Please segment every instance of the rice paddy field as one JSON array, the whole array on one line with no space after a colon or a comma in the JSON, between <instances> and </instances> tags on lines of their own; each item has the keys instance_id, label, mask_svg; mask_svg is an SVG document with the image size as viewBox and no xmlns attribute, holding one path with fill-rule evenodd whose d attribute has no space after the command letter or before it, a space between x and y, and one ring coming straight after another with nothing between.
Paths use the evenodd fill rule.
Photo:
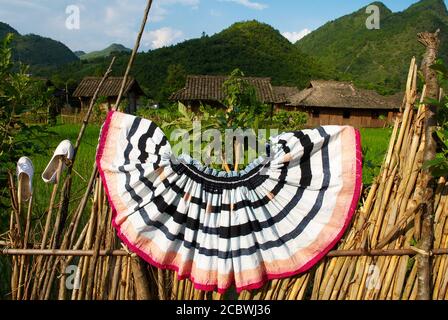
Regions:
<instances>
[{"instance_id":1,"label":"rice paddy field","mask_svg":"<svg viewBox=\"0 0 448 320\"><path fill-rule=\"evenodd\" d=\"M388 148L390 138L392 134L392 128L365 128L360 130L361 134L363 155L363 181L364 185L368 185L372 184L375 177L379 174L382 163Z\"/></svg>"}]
</instances>

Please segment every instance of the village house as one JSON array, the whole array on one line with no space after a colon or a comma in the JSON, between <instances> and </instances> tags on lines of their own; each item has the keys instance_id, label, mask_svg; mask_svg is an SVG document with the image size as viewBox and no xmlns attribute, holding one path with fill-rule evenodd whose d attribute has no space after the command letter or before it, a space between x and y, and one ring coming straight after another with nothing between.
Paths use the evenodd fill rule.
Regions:
<instances>
[{"instance_id":1,"label":"village house","mask_svg":"<svg viewBox=\"0 0 448 320\"><path fill-rule=\"evenodd\" d=\"M328 81L311 81L308 88L290 97L285 110L296 110L308 113L308 121L307 126L312 127L324 125L350 125L356 127L382 127L392 123L400 111L403 99L403 94L399 94L392 96L383 96L372 90L368 90L356 88L353 84L348 82Z\"/></svg>"},{"instance_id":2,"label":"village house","mask_svg":"<svg viewBox=\"0 0 448 320\"><path fill-rule=\"evenodd\" d=\"M109 77L102 87L99 93L99 97L105 98L105 101L101 103L101 109L105 111L110 110L117 98L123 81L123 77ZM84 110L88 107L101 80L99 77L86 77L81 82L73 94L73 96L79 99L81 104L81 110ZM123 95L127 102L126 112L132 114L136 112L138 107L138 101L140 97L144 96L144 93L135 78L129 77L127 81Z\"/></svg>"},{"instance_id":3,"label":"village house","mask_svg":"<svg viewBox=\"0 0 448 320\"><path fill-rule=\"evenodd\" d=\"M184 88L173 94L169 100L181 102L193 110L197 110L201 104L221 108L225 107L222 102L225 98L225 94L223 86L228 77L224 76L196 75L189 75L186 80L186 84ZM275 105L277 102L277 98L271 85L271 78L245 77L243 79L245 80L255 88L256 94L260 102L271 105Z\"/></svg>"},{"instance_id":4,"label":"village house","mask_svg":"<svg viewBox=\"0 0 448 320\"><path fill-rule=\"evenodd\" d=\"M291 103L290 98L299 93L300 91L297 87L287 86L272 86L273 90L276 97L276 103L275 105L276 109L281 108L283 108Z\"/></svg>"},{"instance_id":5,"label":"village house","mask_svg":"<svg viewBox=\"0 0 448 320\"><path fill-rule=\"evenodd\" d=\"M382 127L391 124L400 111L402 104L402 94L391 96L383 96L372 90L359 89L349 82L319 80L311 81L309 87L301 91L297 87L285 86L272 86L270 78L245 77L244 79L254 86L258 99L262 102L270 105L276 110L304 111L308 114L307 127L314 127L324 125L350 125L356 127ZM228 78L224 76L195 76L191 75L187 77L185 87L172 95L170 100L182 102L193 110L197 110L201 104L223 108L224 93L223 84Z\"/></svg>"}]
</instances>

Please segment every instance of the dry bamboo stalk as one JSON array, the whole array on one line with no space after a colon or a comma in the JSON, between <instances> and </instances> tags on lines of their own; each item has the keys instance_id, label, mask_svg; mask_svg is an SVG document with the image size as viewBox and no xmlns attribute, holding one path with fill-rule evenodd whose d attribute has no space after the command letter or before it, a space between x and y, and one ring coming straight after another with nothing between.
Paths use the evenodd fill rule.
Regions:
<instances>
[{"instance_id":1,"label":"dry bamboo stalk","mask_svg":"<svg viewBox=\"0 0 448 320\"><path fill-rule=\"evenodd\" d=\"M266 293L265 300L271 300L273 299L273 295L276 287L278 285L279 281L280 280L276 279L272 281L270 281L268 289Z\"/></svg>"},{"instance_id":2,"label":"dry bamboo stalk","mask_svg":"<svg viewBox=\"0 0 448 320\"><path fill-rule=\"evenodd\" d=\"M53 187L52 193L50 199L49 208L47 213L45 225L43 234L41 242L41 249L45 249L47 243L50 226L51 222L51 218L53 210L57 192L59 185L62 171L63 161L62 159L59 159L56 176L56 182ZM36 276L34 280L31 296L31 300L36 299L38 294L37 292L41 285L41 280L45 275L41 272L46 269L42 266L42 262L45 266L45 261L42 256L37 258Z\"/></svg>"},{"instance_id":3,"label":"dry bamboo stalk","mask_svg":"<svg viewBox=\"0 0 448 320\"><path fill-rule=\"evenodd\" d=\"M307 285L309 282L310 275L308 274L304 275L303 284L296 299L297 300L304 300L305 292L306 294Z\"/></svg>"},{"instance_id":4,"label":"dry bamboo stalk","mask_svg":"<svg viewBox=\"0 0 448 320\"><path fill-rule=\"evenodd\" d=\"M91 300L93 295L93 284L94 275L95 271L97 268L98 258L98 254L100 250L101 244L105 230L105 223L103 222L107 216L107 207L105 211L103 204L105 200L102 191L102 185L99 180L97 183L97 196L98 204L96 216L97 217L95 237L95 242L93 248L94 254L91 259L89 268L88 273L88 277L90 281L87 283L86 294L86 300Z\"/></svg>"},{"instance_id":5,"label":"dry bamboo stalk","mask_svg":"<svg viewBox=\"0 0 448 320\"><path fill-rule=\"evenodd\" d=\"M301 276L295 280L294 285L291 289L288 298L288 300L302 300L301 293L303 290L303 288L307 286L310 277L309 273L306 274Z\"/></svg>"},{"instance_id":6,"label":"dry bamboo stalk","mask_svg":"<svg viewBox=\"0 0 448 320\"><path fill-rule=\"evenodd\" d=\"M426 47L426 51L423 60L422 69L426 84L426 97L433 99L439 98L440 88L438 82L436 71L430 68L436 60L440 43L439 35L440 29L433 33L426 32L418 34L418 41ZM427 168L422 171L424 177L422 180L422 186L425 190L423 201L424 206L422 212L422 231L421 240L418 247L427 253L432 249L433 235L434 193L433 188L434 179ZM426 162L434 159L436 153L437 145L436 141L432 136L437 125L437 105L429 104L425 114L425 135L426 139L424 159ZM430 300L431 275L430 257L419 253L418 258L418 300Z\"/></svg>"},{"instance_id":7,"label":"dry bamboo stalk","mask_svg":"<svg viewBox=\"0 0 448 320\"><path fill-rule=\"evenodd\" d=\"M91 249L94 237L94 233L97 227L97 219L95 219L95 211L97 210L98 202L98 193L99 187L98 182L95 186L94 197L93 205L91 209L91 213L89 221L89 226L86 238L83 245L83 249L86 250ZM87 282L91 280L87 277L87 273L89 269L90 259L92 257L85 257L82 262L81 269L81 281L80 288L78 292L78 300L84 300L87 284Z\"/></svg>"},{"instance_id":8,"label":"dry bamboo stalk","mask_svg":"<svg viewBox=\"0 0 448 320\"><path fill-rule=\"evenodd\" d=\"M131 277L131 266L130 268L131 262L131 257L127 257L126 260L127 262L126 267L125 280L126 282L124 296L124 300L129 300L130 295Z\"/></svg>"},{"instance_id":9,"label":"dry bamboo stalk","mask_svg":"<svg viewBox=\"0 0 448 320\"><path fill-rule=\"evenodd\" d=\"M333 289L329 298L331 300L336 300L339 294L340 294L341 288L345 279L349 277L348 272L349 269L351 264L351 260L350 258L346 258L343 262L342 267L339 273L340 275L336 280Z\"/></svg>"},{"instance_id":10,"label":"dry bamboo stalk","mask_svg":"<svg viewBox=\"0 0 448 320\"><path fill-rule=\"evenodd\" d=\"M185 282L187 281L183 280L178 282L178 286L179 290L178 288L177 300L183 300L185 287Z\"/></svg>"},{"instance_id":11,"label":"dry bamboo stalk","mask_svg":"<svg viewBox=\"0 0 448 320\"><path fill-rule=\"evenodd\" d=\"M356 266L356 260L354 259L349 259L350 263L347 273L347 274L342 285L339 293L337 299L340 300L344 300L347 298L348 292L350 286L353 282L354 275L354 271Z\"/></svg>"},{"instance_id":12,"label":"dry bamboo stalk","mask_svg":"<svg viewBox=\"0 0 448 320\"><path fill-rule=\"evenodd\" d=\"M133 257L131 260L132 274L134 278L134 282L136 289L137 300L150 300L151 297L149 289L149 285L144 264L141 259L137 257Z\"/></svg>"},{"instance_id":13,"label":"dry bamboo stalk","mask_svg":"<svg viewBox=\"0 0 448 320\"><path fill-rule=\"evenodd\" d=\"M345 250L338 250L330 251L327 256L330 258L339 257L370 257L393 256L399 256L414 255L418 252L412 248L400 248L396 249L373 249L367 250L363 249ZM0 250L0 255L6 255L17 256L21 255L34 256L64 256L73 258L74 257L91 257L95 254L94 250L83 249L77 250L67 250L49 249L45 250L35 249L14 249L4 248ZM127 257L131 255L128 251L120 250L103 250L98 251L98 256L105 257L111 257L115 256ZM435 248L430 253L435 256L440 255L448 255L448 248Z\"/></svg>"},{"instance_id":14,"label":"dry bamboo stalk","mask_svg":"<svg viewBox=\"0 0 448 320\"><path fill-rule=\"evenodd\" d=\"M27 249L30 231L31 225L30 227L32 212L33 196L32 194L28 202L26 221L24 236L22 244L22 248ZM26 283L26 276L23 274L27 271L24 270L26 261L28 260L28 257L22 256L19 258L21 259L19 271L18 288L16 299L19 300L24 297L23 296L22 291L22 287L24 287L24 280ZM27 269L28 267L28 263L26 267Z\"/></svg>"},{"instance_id":15,"label":"dry bamboo stalk","mask_svg":"<svg viewBox=\"0 0 448 320\"><path fill-rule=\"evenodd\" d=\"M182 299L185 300L190 300L191 284L191 283L188 279L186 280L185 281L185 285L183 294ZM159 300L160 298L160 286L159 288ZM159 283L158 284L159 286Z\"/></svg>"},{"instance_id":16,"label":"dry bamboo stalk","mask_svg":"<svg viewBox=\"0 0 448 320\"><path fill-rule=\"evenodd\" d=\"M157 286L158 284L159 299L162 300L166 300L165 290L164 281L163 270L159 268L157 273L158 275Z\"/></svg>"},{"instance_id":17,"label":"dry bamboo stalk","mask_svg":"<svg viewBox=\"0 0 448 320\"><path fill-rule=\"evenodd\" d=\"M282 279L280 282L279 288L279 292L277 293L276 298L278 300L284 300L284 298L286 295L286 291L288 287L290 280L289 278L285 278L287 279ZM250 298L250 293L248 292L247 292L249 296Z\"/></svg>"},{"instance_id":18,"label":"dry bamboo stalk","mask_svg":"<svg viewBox=\"0 0 448 320\"><path fill-rule=\"evenodd\" d=\"M114 110L118 110L119 105L120 105L123 94L127 84L127 80L129 76L132 67L138 51L139 50L140 44L146 25L149 15L150 10L152 5L153 0L148 0L147 3L140 28L132 53L125 72L123 82L122 82L118 97L114 107Z\"/></svg>"},{"instance_id":19,"label":"dry bamboo stalk","mask_svg":"<svg viewBox=\"0 0 448 320\"><path fill-rule=\"evenodd\" d=\"M177 281L177 274L178 273L174 272L172 273L173 283L173 284L171 296L171 300L176 300L178 295L179 285L179 281Z\"/></svg>"},{"instance_id":20,"label":"dry bamboo stalk","mask_svg":"<svg viewBox=\"0 0 448 320\"><path fill-rule=\"evenodd\" d=\"M111 290L110 288L108 299L111 300L115 300L117 296L117 294L119 283L119 279L121 263L122 257L118 256L117 258L116 256L115 264L114 266L112 279Z\"/></svg>"}]
</instances>

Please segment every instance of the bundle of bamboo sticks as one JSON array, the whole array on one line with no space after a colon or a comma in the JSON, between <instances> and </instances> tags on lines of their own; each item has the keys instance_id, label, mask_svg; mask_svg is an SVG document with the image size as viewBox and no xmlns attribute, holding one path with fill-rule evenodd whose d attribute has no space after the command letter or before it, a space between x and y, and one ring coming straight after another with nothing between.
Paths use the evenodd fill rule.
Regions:
<instances>
[{"instance_id":1,"label":"bundle of bamboo sticks","mask_svg":"<svg viewBox=\"0 0 448 320\"><path fill-rule=\"evenodd\" d=\"M362 249L367 252L376 248L390 250L407 248L416 253L407 255L361 256L349 256L327 257L308 273L292 278L272 281L260 290L243 292L237 297L242 300L256 299L271 300L329 299L333 300L412 299L417 298L417 269L416 254L430 254L415 247L421 237L421 216L418 209L423 195L419 182L422 177L423 156L425 145L425 137L423 127L424 115L426 106L422 102L425 95L424 88L418 101L417 84L418 69L414 58L411 62L407 83L403 114L396 120L389 146L380 174L370 189L365 200L355 216L352 226L338 247L338 250ZM445 178L440 178L435 192L434 249L444 248L448 247L448 184ZM448 299L448 255L433 256L433 299ZM203 297L189 285L181 282L184 287L180 298ZM173 276L175 291L179 293L179 285ZM213 298L222 298L214 294Z\"/></svg>"},{"instance_id":2,"label":"bundle of bamboo sticks","mask_svg":"<svg viewBox=\"0 0 448 320\"><path fill-rule=\"evenodd\" d=\"M14 204L9 235L9 247L29 249L28 242L32 235L34 239L32 248L50 249L92 250L94 255L81 257L44 255L28 256L13 256L12 261L11 292L11 298L17 300L37 299L41 300L54 299L71 299L75 300L106 299L116 300L135 299L136 295L131 269L132 255L123 256L99 256L100 250L109 250L120 249L120 244L111 225L112 213L107 201L100 179L95 176L94 183L94 189L91 210L87 222L83 223L83 214L87 197L80 204L71 215L68 222L62 231L60 212L53 214L53 208L56 201L56 195L59 188L59 183L55 184L53 191L44 227L37 218L34 224L31 216L32 200L30 200L26 218L24 219L18 200L14 200ZM12 199L21 198L15 193L14 181L11 175L10 179ZM26 225L24 237L20 237L19 225ZM59 230L62 236L58 239Z\"/></svg>"},{"instance_id":3,"label":"bundle of bamboo sticks","mask_svg":"<svg viewBox=\"0 0 448 320\"><path fill-rule=\"evenodd\" d=\"M395 249L410 248L421 254L430 254L415 247L421 236L421 217L418 211L423 192L420 187L419 181L422 177L423 154L425 146L425 137L423 129L424 114L426 106L417 101L417 66L414 58L411 63L407 84L403 115L396 121L387 154L379 176L371 187L365 200L356 215L352 226L337 250L364 249L368 251L373 248ZM361 299L365 300L376 299L417 299L417 266L415 255L380 256L374 257L366 255L361 257L344 256L325 259L311 272L295 278L271 282L263 291L261 299L335 299ZM448 244L448 225L447 221L448 211L448 185L445 178L441 178L435 191L434 248L445 248ZM447 255L433 257L433 299L448 299ZM242 293L241 299L254 298L251 293ZM424 88L421 97L425 96Z\"/></svg>"}]
</instances>

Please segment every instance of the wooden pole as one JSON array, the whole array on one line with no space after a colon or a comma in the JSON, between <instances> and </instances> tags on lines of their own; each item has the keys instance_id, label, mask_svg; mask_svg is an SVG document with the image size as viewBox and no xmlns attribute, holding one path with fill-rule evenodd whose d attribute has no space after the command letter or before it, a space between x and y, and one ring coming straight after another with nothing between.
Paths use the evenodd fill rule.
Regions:
<instances>
[{"instance_id":1,"label":"wooden pole","mask_svg":"<svg viewBox=\"0 0 448 320\"><path fill-rule=\"evenodd\" d=\"M431 258L429 253L433 245L434 229L433 231L434 208L434 200L435 180L430 171L426 168L422 173L421 185L420 186L423 191L423 200L421 214L421 237L418 246L423 252L417 255L418 271L418 286L417 299L422 300L431 300ZM422 71L425 79L426 87L426 98L438 100L440 91L436 71L430 68L437 60L438 49L440 44L439 35L440 29L433 33L426 32L418 34L418 41L425 46L426 50L422 63ZM437 124L437 106L433 104L426 105L424 128L425 134L425 140L424 163L434 159L436 154L437 144L433 137Z\"/></svg>"},{"instance_id":2,"label":"wooden pole","mask_svg":"<svg viewBox=\"0 0 448 320\"><path fill-rule=\"evenodd\" d=\"M139 49L141 40L146 26L153 1L152 0L148 0L147 3L138 35L129 61L127 66L121 86L120 91L115 104L114 110L118 110L127 82L131 69L133 65ZM145 267L144 269L145 262L138 257L136 257L131 259L131 263L133 276L139 300L146 300L150 299L149 288L148 276Z\"/></svg>"},{"instance_id":3,"label":"wooden pole","mask_svg":"<svg viewBox=\"0 0 448 320\"><path fill-rule=\"evenodd\" d=\"M129 252L124 250L102 250L98 251L94 250L70 250L48 249L40 250L42 249L19 249L5 248L0 250L0 256L3 255L17 256L21 255L28 256L56 256L79 257L90 257L95 255L104 257L108 256L123 257L128 257L132 255ZM396 249L376 249L366 250L362 249L346 250L338 250L330 251L327 255L328 258L337 257L384 256L401 256L408 255L412 256L424 252L419 248L412 248ZM438 248L429 252L429 256L442 255L448 255L448 248Z\"/></svg>"},{"instance_id":4,"label":"wooden pole","mask_svg":"<svg viewBox=\"0 0 448 320\"><path fill-rule=\"evenodd\" d=\"M82 126L78 135L76 143L74 147L73 159L67 169L67 175L66 180L64 183L63 198L61 204L60 211L64 222L67 215L71 190L71 175L76 158L78 150L87 127L95 104L99 96L99 92L110 75L112 71L112 67L115 62L116 57L113 57L111 62L106 72L97 87L95 91L87 112L84 118ZM59 239L60 235L57 235L56 239Z\"/></svg>"},{"instance_id":5,"label":"wooden pole","mask_svg":"<svg viewBox=\"0 0 448 320\"><path fill-rule=\"evenodd\" d=\"M139 33L134 46L132 53L125 72L124 77L114 108L114 110L118 110L120 104L122 99L123 94L127 84L127 80L139 49L141 40L144 32L149 15L150 10L152 5L153 0L148 0L146 8L144 14Z\"/></svg>"}]
</instances>

